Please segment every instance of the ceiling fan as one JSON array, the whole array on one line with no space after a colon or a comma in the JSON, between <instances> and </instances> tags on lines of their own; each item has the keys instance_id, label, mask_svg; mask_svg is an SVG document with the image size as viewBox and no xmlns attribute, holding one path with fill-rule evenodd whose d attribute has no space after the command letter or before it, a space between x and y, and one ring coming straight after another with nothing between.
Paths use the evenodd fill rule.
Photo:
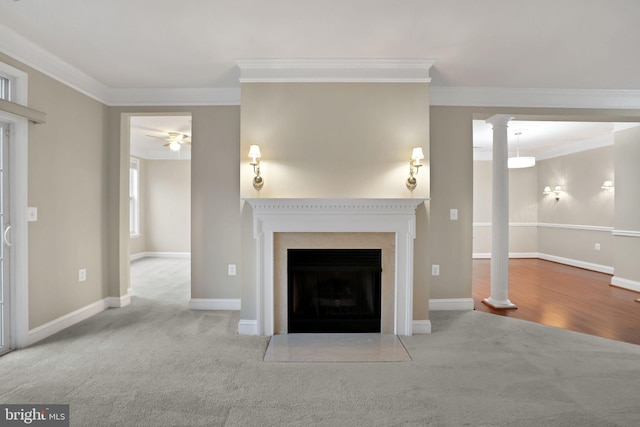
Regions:
<instances>
[{"instance_id":1,"label":"ceiling fan","mask_svg":"<svg viewBox=\"0 0 640 427\"><path fill-rule=\"evenodd\" d=\"M191 145L190 137L191 136L180 132L168 132L166 137L162 137L153 135L147 135L147 136L160 139L167 141L163 146L168 146L171 151L179 151L182 145Z\"/></svg>"}]
</instances>

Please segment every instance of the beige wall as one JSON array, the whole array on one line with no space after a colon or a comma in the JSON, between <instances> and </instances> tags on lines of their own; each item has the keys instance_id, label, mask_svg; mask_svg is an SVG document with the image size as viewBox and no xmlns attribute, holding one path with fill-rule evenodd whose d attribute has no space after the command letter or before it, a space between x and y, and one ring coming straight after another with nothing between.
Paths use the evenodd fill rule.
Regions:
<instances>
[{"instance_id":1,"label":"beige wall","mask_svg":"<svg viewBox=\"0 0 640 427\"><path fill-rule=\"evenodd\" d=\"M615 138L614 156L616 164L615 179L615 213L614 226L615 230L635 231L637 236L614 236L615 248L615 277L635 282L636 290L640 289L640 239L637 235L640 231L640 168L639 164L640 158L640 127L635 127L616 133Z\"/></svg>"},{"instance_id":2,"label":"beige wall","mask_svg":"<svg viewBox=\"0 0 640 427\"><path fill-rule=\"evenodd\" d=\"M537 167L530 168L514 169L509 169L509 219L511 225L509 231L509 251L512 256L521 256L538 252L537 215L538 194L537 185ZM491 252L492 192L492 161L474 161L473 183L473 250L474 256L483 257L489 256Z\"/></svg>"},{"instance_id":3,"label":"beige wall","mask_svg":"<svg viewBox=\"0 0 640 427\"><path fill-rule=\"evenodd\" d=\"M146 252L153 252L190 253L191 223L191 160L145 160L146 173L143 178L145 182L143 196L146 208L144 213Z\"/></svg>"},{"instance_id":4,"label":"beige wall","mask_svg":"<svg viewBox=\"0 0 640 427\"><path fill-rule=\"evenodd\" d=\"M428 218L428 238L419 243L426 245L416 259L416 270L422 270L421 276L428 282L426 299L471 298L472 258L473 175L472 128L472 109L453 107L430 107L431 135L430 139L431 179L431 200L426 214ZM440 264L440 276L430 276L431 264ZM458 209L458 221L451 221L448 216L452 208Z\"/></svg>"},{"instance_id":5,"label":"beige wall","mask_svg":"<svg viewBox=\"0 0 640 427\"><path fill-rule=\"evenodd\" d=\"M370 198L429 197L429 167L423 167L418 177L418 186L412 193L405 186L412 147L421 146L427 158L429 151L429 113L428 86L424 84L402 83L351 84L335 83L251 83L242 85L240 164L241 197L267 197ZM428 319L426 295L427 278L423 269L417 268L414 275L414 319ZM252 186L253 173L247 156L250 144L260 144L262 153L262 173L265 185L258 193ZM243 276L242 319L255 319L255 275ZM249 245L243 256L243 265L254 265L251 213L245 204L245 220L243 224L243 244ZM416 257L423 260L427 257L423 241L426 237L425 214L417 216L419 234L416 240Z\"/></svg>"},{"instance_id":6,"label":"beige wall","mask_svg":"<svg viewBox=\"0 0 640 427\"><path fill-rule=\"evenodd\" d=\"M107 183L105 179L107 144L106 130L107 108L94 100L0 53L1 61L28 73L28 106L47 114L47 123L41 125L29 124L28 175L28 205L38 207L38 222L29 223L29 272L29 328L32 329L92 303L107 296ZM87 269L87 281L78 282L78 271L81 267Z\"/></svg>"},{"instance_id":7,"label":"beige wall","mask_svg":"<svg viewBox=\"0 0 640 427\"><path fill-rule=\"evenodd\" d=\"M609 227L613 227L614 209L614 194L601 189L603 181L613 179L614 171L613 145L544 160L538 162L538 221L543 224L550 224ZM609 267L613 267L613 241L610 231L605 231L582 229L551 228L542 226L539 231L539 249L542 254L550 255ZM564 191L560 195L560 199L556 201L554 195L542 195L543 188L549 185L552 189L557 185L561 185ZM600 252L595 249L595 243L600 243Z\"/></svg>"}]
</instances>

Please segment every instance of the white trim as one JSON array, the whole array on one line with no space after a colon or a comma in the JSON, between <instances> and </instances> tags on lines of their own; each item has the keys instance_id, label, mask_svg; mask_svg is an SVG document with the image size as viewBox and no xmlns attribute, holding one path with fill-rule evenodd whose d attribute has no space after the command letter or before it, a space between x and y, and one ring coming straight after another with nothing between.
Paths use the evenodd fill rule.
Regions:
<instances>
[{"instance_id":1,"label":"white trim","mask_svg":"<svg viewBox=\"0 0 640 427\"><path fill-rule=\"evenodd\" d=\"M465 310L474 310L474 302L472 298L452 298L448 299L429 299L429 310L432 311Z\"/></svg>"},{"instance_id":2,"label":"white trim","mask_svg":"<svg viewBox=\"0 0 640 427\"><path fill-rule=\"evenodd\" d=\"M5 26L0 24L0 50L14 59L41 72L46 75L57 80L78 91L100 102L108 104L109 92L110 88L101 82L72 66L68 63L20 35Z\"/></svg>"},{"instance_id":3,"label":"white trim","mask_svg":"<svg viewBox=\"0 0 640 427\"><path fill-rule=\"evenodd\" d=\"M130 305L131 301L131 288L129 288L126 294L119 297L109 297L105 298L106 301L108 305L108 307L113 308L119 308L124 307Z\"/></svg>"},{"instance_id":4,"label":"white trim","mask_svg":"<svg viewBox=\"0 0 640 427\"><path fill-rule=\"evenodd\" d=\"M614 267L608 266L577 260L571 259L543 253L539 253L538 258L549 261L555 262L572 266L589 270L600 272L607 274L614 274Z\"/></svg>"},{"instance_id":5,"label":"white trim","mask_svg":"<svg viewBox=\"0 0 640 427\"><path fill-rule=\"evenodd\" d=\"M622 278L620 277L613 276L610 283L615 286L627 289L632 291L639 292L640 292L640 282Z\"/></svg>"},{"instance_id":6,"label":"white trim","mask_svg":"<svg viewBox=\"0 0 640 427\"><path fill-rule=\"evenodd\" d=\"M191 252L154 252L146 251L130 255L130 261L134 261L143 258L151 257L162 258L191 258Z\"/></svg>"},{"instance_id":7,"label":"white trim","mask_svg":"<svg viewBox=\"0 0 640 427\"><path fill-rule=\"evenodd\" d=\"M430 105L441 106L503 107L530 107L553 108L586 108L609 109L640 109L640 90L550 89L488 87L438 87L430 86Z\"/></svg>"},{"instance_id":8,"label":"white trim","mask_svg":"<svg viewBox=\"0 0 640 427\"><path fill-rule=\"evenodd\" d=\"M10 191L10 217L14 242L11 249L10 266L10 282L11 326L11 348L23 348L28 339L29 330L28 263L29 259L28 246L27 196L28 192L28 132L29 124L28 119L0 111L0 120L10 124L10 142L11 146L10 155L11 170Z\"/></svg>"},{"instance_id":9,"label":"white trim","mask_svg":"<svg viewBox=\"0 0 640 427\"><path fill-rule=\"evenodd\" d=\"M28 103L28 74L25 72L9 65L3 62L0 62L0 75L10 80L10 96L8 100L26 107Z\"/></svg>"},{"instance_id":10,"label":"white trim","mask_svg":"<svg viewBox=\"0 0 640 427\"><path fill-rule=\"evenodd\" d=\"M549 228L554 228L569 229L590 231L609 232L613 232L613 227L603 226L580 225L572 224L566 224L544 223L538 223L538 227Z\"/></svg>"},{"instance_id":11,"label":"white trim","mask_svg":"<svg viewBox=\"0 0 640 427\"><path fill-rule=\"evenodd\" d=\"M528 252L524 253L514 252L509 252L509 258L512 259L535 258L539 258L539 253L535 252ZM491 259L491 252L488 253L473 253L472 256L473 259Z\"/></svg>"},{"instance_id":12,"label":"white trim","mask_svg":"<svg viewBox=\"0 0 640 427\"><path fill-rule=\"evenodd\" d=\"M240 88L234 87L227 88L132 88L128 89L118 88L112 88L109 93L110 97L107 105L112 106L235 106L240 105Z\"/></svg>"},{"instance_id":13,"label":"white trim","mask_svg":"<svg viewBox=\"0 0 640 427\"><path fill-rule=\"evenodd\" d=\"M415 213L417 206L429 199L390 198L386 199L340 199L292 198L288 199L274 198L267 199L249 198L243 200L249 203L253 210L253 227L256 246L256 305L257 331L259 335L274 335L274 233L286 232L395 232L395 281L394 334L407 336L411 335L413 312L413 256L415 233Z\"/></svg>"},{"instance_id":14,"label":"white trim","mask_svg":"<svg viewBox=\"0 0 640 427\"><path fill-rule=\"evenodd\" d=\"M429 320L413 320L412 323L412 331L414 335L418 335L431 334L432 330L431 321Z\"/></svg>"},{"instance_id":15,"label":"white trim","mask_svg":"<svg viewBox=\"0 0 640 427\"><path fill-rule=\"evenodd\" d=\"M615 229L611 231L614 236L635 237L640 237L640 231L626 230L619 230Z\"/></svg>"},{"instance_id":16,"label":"white trim","mask_svg":"<svg viewBox=\"0 0 640 427\"><path fill-rule=\"evenodd\" d=\"M238 333L241 335L257 335L257 320L244 319L240 319L238 323Z\"/></svg>"},{"instance_id":17,"label":"white trim","mask_svg":"<svg viewBox=\"0 0 640 427\"><path fill-rule=\"evenodd\" d=\"M191 298L187 307L191 310L236 310L236 311L241 309L241 299L211 299L195 298Z\"/></svg>"},{"instance_id":18,"label":"white trim","mask_svg":"<svg viewBox=\"0 0 640 427\"><path fill-rule=\"evenodd\" d=\"M538 223L533 222L531 223L509 223L509 227L538 227ZM483 223L477 222L479 223L473 223L473 227L491 227L493 223L489 222L481 222Z\"/></svg>"},{"instance_id":19,"label":"white trim","mask_svg":"<svg viewBox=\"0 0 640 427\"><path fill-rule=\"evenodd\" d=\"M21 343L20 348L28 346L57 333L65 329L91 317L105 310L109 307L109 303L106 298L88 305L37 327L28 331L28 335L25 340Z\"/></svg>"},{"instance_id":20,"label":"white trim","mask_svg":"<svg viewBox=\"0 0 640 427\"><path fill-rule=\"evenodd\" d=\"M284 82L302 82L306 83L327 82L403 83L408 82L426 83L430 82L429 71L436 61L429 59L243 59L236 62L240 70L239 82L244 83Z\"/></svg>"}]
</instances>

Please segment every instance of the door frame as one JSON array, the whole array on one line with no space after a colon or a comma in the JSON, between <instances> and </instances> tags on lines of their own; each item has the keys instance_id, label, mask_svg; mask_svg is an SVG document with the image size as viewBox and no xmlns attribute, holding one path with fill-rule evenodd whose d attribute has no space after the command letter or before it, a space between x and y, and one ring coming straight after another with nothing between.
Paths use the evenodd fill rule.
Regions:
<instances>
[{"instance_id":1,"label":"door frame","mask_svg":"<svg viewBox=\"0 0 640 427\"><path fill-rule=\"evenodd\" d=\"M12 245L9 265L10 319L11 324L9 342L9 347L13 349L25 347L29 344L28 265L28 228L27 219L28 163L28 119L5 112L0 110L0 121L4 122L9 124L10 134L9 138L11 146L9 152L9 161L11 173L9 196L11 225L12 225Z\"/></svg>"}]
</instances>

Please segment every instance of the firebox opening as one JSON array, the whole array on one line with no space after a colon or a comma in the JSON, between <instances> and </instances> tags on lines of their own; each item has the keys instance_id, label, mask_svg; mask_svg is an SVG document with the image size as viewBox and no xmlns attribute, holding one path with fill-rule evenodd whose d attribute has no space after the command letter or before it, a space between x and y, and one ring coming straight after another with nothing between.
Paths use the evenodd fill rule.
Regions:
<instances>
[{"instance_id":1,"label":"firebox opening","mask_svg":"<svg viewBox=\"0 0 640 427\"><path fill-rule=\"evenodd\" d=\"M382 251L378 249L288 249L287 254L288 288L288 333L315 332L381 332L381 265Z\"/></svg>"}]
</instances>

